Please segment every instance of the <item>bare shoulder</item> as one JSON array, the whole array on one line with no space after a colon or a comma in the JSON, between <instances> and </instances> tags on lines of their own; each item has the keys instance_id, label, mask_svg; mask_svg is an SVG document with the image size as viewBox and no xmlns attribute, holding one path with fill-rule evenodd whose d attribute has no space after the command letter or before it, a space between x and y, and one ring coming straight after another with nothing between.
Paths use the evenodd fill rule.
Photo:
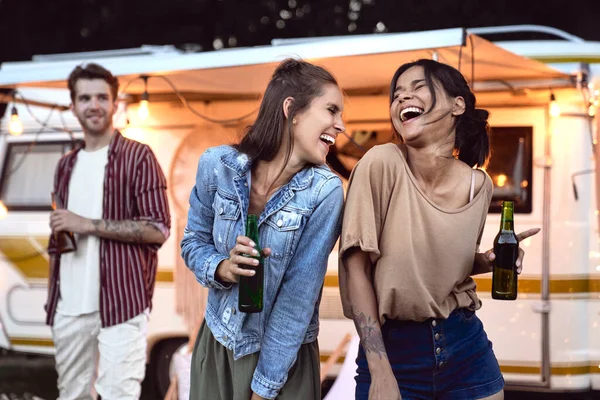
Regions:
<instances>
[{"instance_id":1,"label":"bare shoulder","mask_svg":"<svg viewBox=\"0 0 600 400\"><path fill-rule=\"evenodd\" d=\"M469 188L473 179L474 181L474 192L475 194L479 193L482 189L490 190L493 186L492 181L488 174L482 169L474 169L470 167L466 164L460 161L460 177L459 181L464 182L469 182Z\"/></svg>"},{"instance_id":2,"label":"bare shoulder","mask_svg":"<svg viewBox=\"0 0 600 400\"><path fill-rule=\"evenodd\" d=\"M474 192L477 193L482 190L486 190L491 193L493 189L493 182L490 176L486 172L485 170L481 169L472 169L475 179L475 188Z\"/></svg>"},{"instance_id":3,"label":"bare shoulder","mask_svg":"<svg viewBox=\"0 0 600 400\"><path fill-rule=\"evenodd\" d=\"M393 143L385 143L387 144L377 145L368 150L363 157L359 160L359 164L372 166L382 166L386 165L388 166L396 164L400 164L405 157L402 152L402 149L397 145Z\"/></svg>"}]
</instances>

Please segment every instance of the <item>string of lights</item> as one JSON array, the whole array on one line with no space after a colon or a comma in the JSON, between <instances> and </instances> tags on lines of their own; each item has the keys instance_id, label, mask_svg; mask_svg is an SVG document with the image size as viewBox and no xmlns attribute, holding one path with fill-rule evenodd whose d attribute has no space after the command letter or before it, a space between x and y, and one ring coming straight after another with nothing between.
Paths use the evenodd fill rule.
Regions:
<instances>
[{"instance_id":1,"label":"string of lights","mask_svg":"<svg viewBox=\"0 0 600 400\"><path fill-rule=\"evenodd\" d=\"M58 113L64 132L68 133L72 142L75 142L74 132L70 129L68 127L64 119L63 114L64 116L63 112Z\"/></svg>"},{"instance_id":2,"label":"string of lights","mask_svg":"<svg viewBox=\"0 0 600 400\"><path fill-rule=\"evenodd\" d=\"M166 76L162 75L156 75L152 77L154 77L162 79L168 84L185 107L191 112L202 119L212 123L221 124L228 124L237 123L245 120L250 117L258 111L258 109L255 109L252 111L239 117L232 118L228 119L215 119L205 115L197 111L193 107L188 101L181 93L176 87L172 81Z\"/></svg>"},{"instance_id":3,"label":"string of lights","mask_svg":"<svg viewBox=\"0 0 600 400\"><path fill-rule=\"evenodd\" d=\"M587 77L583 76L578 79L578 86L582 96L582 100L586 111L583 115L591 118L595 117L597 108L600 106L600 90L594 88L594 84L591 82L587 83ZM548 89L550 93L549 102L549 113L551 117L570 116L582 116L582 114L564 113L561 109L557 101L557 96L551 88Z\"/></svg>"},{"instance_id":4,"label":"string of lights","mask_svg":"<svg viewBox=\"0 0 600 400\"><path fill-rule=\"evenodd\" d=\"M144 80L144 88L138 108L138 118L142 121L146 120L150 114L149 105L148 82L149 78L158 78L164 80L169 86L179 100L191 113L207 122L226 125L243 121L249 118L257 112L257 109L238 117L223 119L213 118L197 110L193 106L185 97L171 80L167 76L161 75L141 75L129 80L126 84L118 97L123 98L127 96L127 90L131 83L139 79ZM68 128L63 118L62 113L60 115L62 127L52 126L45 122L40 120L33 112L30 107L30 102L22 93L15 91L13 97L19 97L24 104L28 113L34 121L43 127L53 131L68 133L74 141L73 131ZM17 136L23 133L23 127L18 115L17 108L13 105L11 112L11 123L9 127L9 133L15 136ZM59 108L59 104L50 104L50 108Z\"/></svg>"},{"instance_id":5,"label":"string of lights","mask_svg":"<svg viewBox=\"0 0 600 400\"><path fill-rule=\"evenodd\" d=\"M18 114L18 111L15 105L13 104L11 111L11 119L9 125L9 131L12 135L16 136L20 135L23 131L23 126Z\"/></svg>"},{"instance_id":6,"label":"string of lights","mask_svg":"<svg viewBox=\"0 0 600 400\"><path fill-rule=\"evenodd\" d=\"M27 155L30 153L35 146L38 140L39 136L44 130L54 111L55 111L55 107L52 107L49 112L47 116L45 121L43 121L43 125L36 131L34 135L34 139L30 142L28 148L24 151L19 160L15 164L7 173L4 177L8 177L14 174L23 164Z\"/></svg>"},{"instance_id":7,"label":"string of lights","mask_svg":"<svg viewBox=\"0 0 600 400\"><path fill-rule=\"evenodd\" d=\"M15 90L15 97L19 97L23 102L28 113L34 121L40 125L44 126L44 127L53 131L60 132L64 132L64 128L50 125L40 120L31 109L29 100L19 92ZM58 107L58 104L53 104L50 106L52 110L53 109Z\"/></svg>"}]
</instances>

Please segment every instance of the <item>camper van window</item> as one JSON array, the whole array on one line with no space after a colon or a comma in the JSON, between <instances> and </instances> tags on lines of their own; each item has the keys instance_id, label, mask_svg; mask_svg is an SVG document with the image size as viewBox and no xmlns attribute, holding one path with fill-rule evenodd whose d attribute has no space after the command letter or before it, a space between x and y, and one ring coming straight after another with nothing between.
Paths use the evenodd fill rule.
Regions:
<instances>
[{"instance_id":1,"label":"camper van window","mask_svg":"<svg viewBox=\"0 0 600 400\"><path fill-rule=\"evenodd\" d=\"M34 143L30 142L8 143L6 149L6 156L3 163L0 179L0 198L9 211L40 211L51 210L51 199L50 194L52 190L55 168L62 155L71 149L71 142L38 142Z\"/></svg>"},{"instance_id":2,"label":"camper van window","mask_svg":"<svg viewBox=\"0 0 600 400\"><path fill-rule=\"evenodd\" d=\"M492 156L487 171L494 184L494 192L489 212L494 213L500 213L502 200L510 200L514 202L514 213L530 213L532 209L532 149L533 127L492 127L491 138Z\"/></svg>"}]
</instances>

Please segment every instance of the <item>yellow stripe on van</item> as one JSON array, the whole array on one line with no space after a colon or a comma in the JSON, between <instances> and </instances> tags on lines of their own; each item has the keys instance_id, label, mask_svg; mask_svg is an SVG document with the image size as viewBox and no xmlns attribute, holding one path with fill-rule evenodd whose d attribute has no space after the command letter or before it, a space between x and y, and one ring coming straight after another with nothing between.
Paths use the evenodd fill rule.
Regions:
<instances>
[{"instance_id":1,"label":"yellow stripe on van","mask_svg":"<svg viewBox=\"0 0 600 400\"><path fill-rule=\"evenodd\" d=\"M16 266L27 279L40 278L48 278L49 268L49 263L45 253L48 243L48 236L2 236L0 243L0 251L9 262Z\"/></svg>"},{"instance_id":2,"label":"yellow stripe on van","mask_svg":"<svg viewBox=\"0 0 600 400\"><path fill-rule=\"evenodd\" d=\"M549 289L551 294L568 294L581 293L596 292L600 291L600 278L577 278L573 279L565 278L555 278L551 277ZM541 294L541 278L534 278L524 277L519 279L518 288L520 293ZM475 277L478 292L487 292L491 291L492 281L491 277L489 278Z\"/></svg>"},{"instance_id":3,"label":"yellow stripe on van","mask_svg":"<svg viewBox=\"0 0 600 400\"><path fill-rule=\"evenodd\" d=\"M51 338L39 338L17 337L10 337L9 340L12 346L32 346L51 347L55 346Z\"/></svg>"},{"instance_id":4,"label":"yellow stripe on van","mask_svg":"<svg viewBox=\"0 0 600 400\"><path fill-rule=\"evenodd\" d=\"M579 278L575 279L555 278L551 277L550 284L550 293L557 294L584 293L595 293L600 292L600 278ZM523 277L519 279L519 293L541 294L541 278L533 278ZM477 284L477 290L480 292L486 292L491 291L492 279L488 278L474 277ZM172 270L163 269L159 269L157 273L157 282L173 282L174 278ZM327 274L325 277L324 286L331 288L339 288L339 279L337 274Z\"/></svg>"},{"instance_id":5,"label":"yellow stripe on van","mask_svg":"<svg viewBox=\"0 0 600 400\"><path fill-rule=\"evenodd\" d=\"M174 281L174 275L172 270L162 269L158 269L157 272L156 278L156 282L168 283Z\"/></svg>"},{"instance_id":6,"label":"yellow stripe on van","mask_svg":"<svg viewBox=\"0 0 600 400\"><path fill-rule=\"evenodd\" d=\"M600 277L576 278L550 277L550 293L557 294L590 293L600 292ZM527 277L520 277L518 284L520 293L541 294L541 278ZM491 277L473 277L477 284L477 292L487 292L491 291L492 280ZM339 287L339 280L337 274L328 274L325 278L325 287Z\"/></svg>"},{"instance_id":7,"label":"yellow stripe on van","mask_svg":"<svg viewBox=\"0 0 600 400\"><path fill-rule=\"evenodd\" d=\"M338 275L328 274L325 277L324 287L338 287L339 285L339 280Z\"/></svg>"},{"instance_id":8,"label":"yellow stripe on van","mask_svg":"<svg viewBox=\"0 0 600 400\"><path fill-rule=\"evenodd\" d=\"M0 236L0 251L8 261L18 269L26 279L47 279L49 276L49 263L45 252L48 245L48 236ZM160 282L173 282L173 271L169 269L164 269L158 268L156 280Z\"/></svg>"},{"instance_id":9,"label":"yellow stripe on van","mask_svg":"<svg viewBox=\"0 0 600 400\"><path fill-rule=\"evenodd\" d=\"M538 56L528 57L530 58L543 63L600 63L600 57L594 56L577 56L569 55L567 56Z\"/></svg>"},{"instance_id":10,"label":"yellow stripe on van","mask_svg":"<svg viewBox=\"0 0 600 400\"><path fill-rule=\"evenodd\" d=\"M26 279L48 279L49 265L45 250L48 244L48 236L43 236L1 236L0 241L0 251L8 261L18 268ZM550 293L557 294L600 293L600 277L593 277L565 278L556 276L550 278ZM519 293L541 294L541 278L535 277L519 277ZM174 281L173 269L159 268L157 272L156 281L163 283L170 283ZM490 292L492 282L491 277L474 277L479 292ZM335 288L339 287L339 279L337 273L332 273L325 276L324 287Z\"/></svg>"},{"instance_id":11,"label":"yellow stripe on van","mask_svg":"<svg viewBox=\"0 0 600 400\"><path fill-rule=\"evenodd\" d=\"M578 375L595 374L600 373L599 362L580 362L578 363L555 363L551 365L551 375L555 376L562 375ZM528 374L533 374L537 375L541 374L541 366L537 365L505 365L500 362L500 368L503 373Z\"/></svg>"}]
</instances>

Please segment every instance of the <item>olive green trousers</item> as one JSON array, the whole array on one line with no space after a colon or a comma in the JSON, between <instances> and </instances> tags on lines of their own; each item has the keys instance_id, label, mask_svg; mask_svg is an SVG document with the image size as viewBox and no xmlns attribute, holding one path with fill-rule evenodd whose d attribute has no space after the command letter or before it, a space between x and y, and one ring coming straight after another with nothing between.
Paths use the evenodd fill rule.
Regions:
<instances>
[{"instance_id":1,"label":"olive green trousers","mask_svg":"<svg viewBox=\"0 0 600 400\"><path fill-rule=\"evenodd\" d=\"M192 356L191 375L190 400L250 400L252 394L251 387L251 382L259 357L259 352L245 356L238 360L234 360L232 351L220 344L214 337L204 321L197 336ZM320 383L320 361L318 343L314 342L302 345L299 350L296 362L289 371L287 380L276 399L281 400L321 400Z\"/></svg>"}]
</instances>

